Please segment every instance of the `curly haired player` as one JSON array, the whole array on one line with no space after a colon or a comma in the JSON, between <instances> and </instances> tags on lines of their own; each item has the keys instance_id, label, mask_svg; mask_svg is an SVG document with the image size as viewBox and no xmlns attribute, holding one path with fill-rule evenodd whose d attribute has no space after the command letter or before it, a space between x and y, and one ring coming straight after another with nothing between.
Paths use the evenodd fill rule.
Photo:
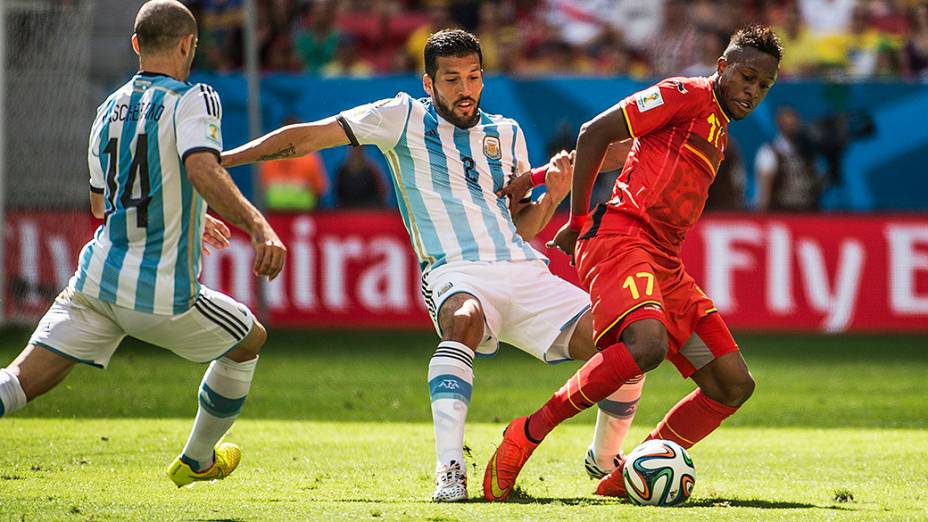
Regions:
<instances>
[{"instance_id":1,"label":"curly haired player","mask_svg":"<svg viewBox=\"0 0 928 522\"><path fill-rule=\"evenodd\" d=\"M493 501L506 499L515 484L517 476L534 449L554 427L613 393L631 378L655 368L667 357L685 378L692 378L699 387L674 406L647 438L671 439L688 449L713 431L753 394L754 381L729 330L712 303L686 271L678 254L686 234L699 218L727 144L728 121L743 119L755 109L776 81L783 47L771 28L754 25L737 31L717 63L717 71L709 78L670 78L628 97L583 125L577 143L570 221L559 230L552 244L571 256L575 255L580 283L591 293L595 343L599 351L535 413L513 420L505 430L503 440L487 467L484 479L484 498ZM631 139L635 141L613 190L613 198L587 215L592 185L609 143ZM599 482L598 495L625 496L621 466ZM511 190L518 192L527 181L517 181Z\"/></svg>"}]
</instances>

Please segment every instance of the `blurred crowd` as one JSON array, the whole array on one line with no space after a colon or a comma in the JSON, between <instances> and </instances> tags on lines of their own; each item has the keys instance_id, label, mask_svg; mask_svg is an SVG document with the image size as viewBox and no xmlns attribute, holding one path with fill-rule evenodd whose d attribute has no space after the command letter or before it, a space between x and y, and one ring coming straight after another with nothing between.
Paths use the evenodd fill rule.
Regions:
<instances>
[{"instance_id":1,"label":"blurred crowd","mask_svg":"<svg viewBox=\"0 0 928 522\"><path fill-rule=\"evenodd\" d=\"M626 76L641 79L679 75L710 75L732 32L749 22L773 25L785 45L780 77L843 80L907 79L928 81L928 0L310 0L256 0L260 64L265 72L296 72L326 76L362 76L424 72L422 49L430 33L451 26L471 31L480 38L487 72L514 75ZM752 157L742 158L736 143L732 141L707 202L707 210L816 211L825 188L841 183L841 162L848 138L872 134L872 123L846 114L841 121L805 122L791 107L777 108L777 135ZM372 152L358 149L329 173L318 156L308 156L304 162L271 162L261 171L268 207L280 210L306 211L321 207L372 208L390 205L386 179ZM243 68L244 0L185 0L202 24L196 68L222 72ZM576 131L568 126L552 138L555 149L572 146ZM616 172L600 178L595 198L608 199Z\"/></svg>"},{"instance_id":2,"label":"blurred crowd","mask_svg":"<svg viewBox=\"0 0 928 522\"><path fill-rule=\"evenodd\" d=\"M441 28L458 27L476 33L482 42L486 71L519 75L624 75L636 78L710 74L732 31L750 21L774 25L784 42L785 54L780 77L887 78L928 79L928 0L419 0L257 0L260 64L266 71L290 71L332 76L359 76L423 71L422 47L429 34ZM242 0L187 0L202 24L197 66L201 70L234 71L242 68L244 6Z\"/></svg>"}]
</instances>

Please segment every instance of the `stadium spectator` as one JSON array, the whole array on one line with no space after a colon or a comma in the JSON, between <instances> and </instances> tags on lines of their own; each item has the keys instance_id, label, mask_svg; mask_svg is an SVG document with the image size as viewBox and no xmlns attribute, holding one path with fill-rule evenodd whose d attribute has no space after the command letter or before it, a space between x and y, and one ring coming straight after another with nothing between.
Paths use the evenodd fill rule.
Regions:
<instances>
[{"instance_id":1,"label":"stadium spectator","mask_svg":"<svg viewBox=\"0 0 928 522\"><path fill-rule=\"evenodd\" d=\"M502 18L504 13L499 4L492 2L483 2L479 7L479 12L477 28L475 32L480 41L483 54L483 63L485 71L494 71L498 70L500 61L499 51L500 41L503 36L503 24L508 21Z\"/></svg>"},{"instance_id":2,"label":"stadium spectator","mask_svg":"<svg viewBox=\"0 0 928 522\"><path fill-rule=\"evenodd\" d=\"M591 50L595 63L595 73L604 76L624 76L641 77L647 75L648 71L647 65L640 60L640 56L625 44L621 32L610 28L602 33L597 43Z\"/></svg>"},{"instance_id":3,"label":"stadium spectator","mask_svg":"<svg viewBox=\"0 0 928 522\"><path fill-rule=\"evenodd\" d=\"M338 44L334 60L323 67L321 73L325 76L329 77L342 76L365 77L372 75L374 71L373 65L368 61L360 56L357 44L353 38L347 35L343 35Z\"/></svg>"},{"instance_id":4,"label":"stadium spectator","mask_svg":"<svg viewBox=\"0 0 928 522\"><path fill-rule=\"evenodd\" d=\"M821 38L819 56L826 72L835 72L855 78L867 78L875 76L878 71L878 60L881 54L887 53L891 48L891 43L887 37L870 26L870 18L867 6L860 4L853 9L849 26L847 31L836 33Z\"/></svg>"},{"instance_id":5,"label":"stadium spectator","mask_svg":"<svg viewBox=\"0 0 928 522\"><path fill-rule=\"evenodd\" d=\"M263 70L274 71L300 71L301 64L294 51L294 45L291 30L292 20L297 16L299 9L292 0L270 0L269 7L258 11L258 33L260 64Z\"/></svg>"},{"instance_id":6,"label":"stadium spectator","mask_svg":"<svg viewBox=\"0 0 928 522\"><path fill-rule=\"evenodd\" d=\"M496 72L513 75L516 75L526 70L527 67L525 63L526 59L523 40L515 29L509 29L502 33L500 38L497 42L497 48L498 60Z\"/></svg>"},{"instance_id":7,"label":"stadium spectator","mask_svg":"<svg viewBox=\"0 0 928 522\"><path fill-rule=\"evenodd\" d=\"M859 78L908 76L920 77L928 67L928 7L923 3L888 0L784 0L757 2L738 0L548 0L539 3L522 0L477 1L473 0L428 0L420 2L391 0L266 0L258 3L260 56L263 70L292 70L302 66L306 71L334 76L380 74L422 70L421 57L413 52L435 29L458 26L474 28L486 51L485 70L510 74L566 74L643 77L694 72L709 64L704 55L712 45L705 33L727 34L750 20L764 19L777 28L786 48L781 70L781 77L829 74ZM242 68L242 0L191 0L187 3L205 19L200 36L200 60L196 65L199 70L233 71ZM301 18L294 31L292 19Z\"/></svg>"},{"instance_id":8,"label":"stadium spectator","mask_svg":"<svg viewBox=\"0 0 928 522\"><path fill-rule=\"evenodd\" d=\"M430 35L442 29L454 27L450 14L447 0L431 0L428 5L428 20L426 24L419 27L407 38L405 49L405 70L421 73L425 71L424 59L422 55L422 50Z\"/></svg>"},{"instance_id":9,"label":"stadium spectator","mask_svg":"<svg viewBox=\"0 0 928 522\"><path fill-rule=\"evenodd\" d=\"M765 144L759 149L755 158L756 187L755 198L755 209L762 211L813 211L818 209L818 201L822 188L822 179L815 164L815 155L802 136L802 124L798 114L792 107L784 106L777 109L776 120L779 133L773 141Z\"/></svg>"},{"instance_id":10,"label":"stadium spectator","mask_svg":"<svg viewBox=\"0 0 928 522\"><path fill-rule=\"evenodd\" d=\"M575 47L562 40L554 39L540 45L536 50L531 60L527 65L525 72L534 75L592 74L595 69L595 64L587 55L582 47Z\"/></svg>"},{"instance_id":11,"label":"stadium spectator","mask_svg":"<svg viewBox=\"0 0 928 522\"><path fill-rule=\"evenodd\" d=\"M383 181L383 174L379 168L366 153L366 146L348 148L348 157L337 169L335 178L336 204L338 208L381 208L387 206L386 197L386 191Z\"/></svg>"},{"instance_id":12,"label":"stadium spectator","mask_svg":"<svg viewBox=\"0 0 928 522\"><path fill-rule=\"evenodd\" d=\"M620 31L623 43L631 50L639 52L645 48L651 36L659 30L661 25L665 0L613 0L614 7L609 11L600 14L609 21L612 29Z\"/></svg>"},{"instance_id":13,"label":"stadium spectator","mask_svg":"<svg viewBox=\"0 0 928 522\"><path fill-rule=\"evenodd\" d=\"M328 176L321 158L317 152L296 158L276 160L262 163L259 171L267 208L271 210L310 211L318 207L319 201L328 189ZM285 126L297 122L296 118L290 117L285 120Z\"/></svg>"},{"instance_id":14,"label":"stadium spectator","mask_svg":"<svg viewBox=\"0 0 928 522\"><path fill-rule=\"evenodd\" d=\"M203 61L197 63L201 67L211 70L225 71L238 69L242 68L244 8L241 0L192 0L185 2L199 22L198 46L203 48Z\"/></svg>"},{"instance_id":15,"label":"stadium spectator","mask_svg":"<svg viewBox=\"0 0 928 522\"><path fill-rule=\"evenodd\" d=\"M660 32L655 34L647 46L650 64L655 74L661 76L677 75L687 65L696 62L698 32L692 24L688 23L690 4L683 0L669 0L665 6L662 26Z\"/></svg>"},{"instance_id":16,"label":"stadium spectator","mask_svg":"<svg viewBox=\"0 0 928 522\"><path fill-rule=\"evenodd\" d=\"M303 18L304 27L296 34L296 49L306 71L313 73L318 73L328 64L334 60L341 34L335 26L335 20L338 7L333 0L318 0L311 5L308 15Z\"/></svg>"},{"instance_id":17,"label":"stadium spectator","mask_svg":"<svg viewBox=\"0 0 928 522\"><path fill-rule=\"evenodd\" d=\"M851 23L852 16L857 0L798 0L797 4L803 23L814 36L824 36L839 33L846 33Z\"/></svg>"},{"instance_id":18,"label":"stadium spectator","mask_svg":"<svg viewBox=\"0 0 928 522\"><path fill-rule=\"evenodd\" d=\"M910 9L910 15L911 33L902 53L902 60L903 70L907 76L928 80L928 3L920 3Z\"/></svg>"},{"instance_id":19,"label":"stadium spectator","mask_svg":"<svg viewBox=\"0 0 928 522\"><path fill-rule=\"evenodd\" d=\"M907 14L907 3L903 1L891 0L870 0L869 5L871 25L881 32L896 37L904 37L909 29L909 20ZM924 4L923 0L919 2L909 2L913 5Z\"/></svg>"},{"instance_id":20,"label":"stadium spectator","mask_svg":"<svg viewBox=\"0 0 928 522\"><path fill-rule=\"evenodd\" d=\"M706 76L711 74L715 70L717 61L724 51L727 42L714 32L708 31L703 31L699 36L699 48L700 54L697 60L683 68L681 76Z\"/></svg>"},{"instance_id":21,"label":"stadium spectator","mask_svg":"<svg viewBox=\"0 0 928 522\"><path fill-rule=\"evenodd\" d=\"M780 67L780 72L783 77L800 76L812 73L817 66L818 43L816 38L802 22L798 9L794 6L787 9L783 17L782 24L775 27L776 32L783 42L784 54Z\"/></svg>"},{"instance_id":22,"label":"stadium spectator","mask_svg":"<svg viewBox=\"0 0 928 522\"><path fill-rule=\"evenodd\" d=\"M740 151L734 139L730 137L725 152L725 156L718 169L715 179L709 189L708 196L704 209L708 212L719 211L737 211L746 209L745 193L746 179L746 172Z\"/></svg>"},{"instance_id":23,"label":"stadium spectator","mask_svg":"<svg viewBox=\"0 0 928 522\"><path fill-rule=\"evenodd\" d=\"M600 35L606 24L607 14L618 8L615 0L547 0L543 5L545 22L557 30L558 39L570 46L582 48L591 44Z\"/></svg>"},{"instance_id":24,"label":"stadium spectator","mask_svg":"<svg viewBox=\"0 0 928 522\"><path fill-rule=\"evenodd\" d=\"M399 2L388 0L363 1L345 2L336 23L340 31L351 36L357 45L360 58L372 64L377 73L387 73L406 70L405 44L411 33L427 22L427 17L418 11L403 9Z\"/></svg>"}]
</instances>

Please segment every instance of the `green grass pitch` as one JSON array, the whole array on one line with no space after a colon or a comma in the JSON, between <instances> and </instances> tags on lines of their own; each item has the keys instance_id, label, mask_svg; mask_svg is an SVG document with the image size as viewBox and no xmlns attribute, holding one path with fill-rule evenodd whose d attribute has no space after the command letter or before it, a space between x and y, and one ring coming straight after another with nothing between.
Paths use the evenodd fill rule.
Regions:
<instances>
[{"instance_id":1,"label":"green grass pitch","mask_svg":"<svg viewBox=\"0 0 928 522\"><path fill-rule=\"evenodd\" d=\"M759 385L753 398L717 432L690 451L698 471L694 497L678 508L643 508L591 495L596 483L587 479L581 465L596 414L587 411L556 430L534 455L520 478L521 498L503 505L479 502L483 469L508 419L534 409L576 369L576 363L547 366L507 346L494 359L478 360L466 439L470 454L470 502L453 505L430 503L434 451L425 377L427 361L436 339L428 333L338 332L272 332L242 416L227 437L243 447L243 463L228 480L177 490L163 472L182 447L196 410L196 389L204 368L160 350L127 341L106 371L80 366L61 386L9 418L0 419L0 520L578 520L928 520L928 336L860 336L736 335ZM666 363L648 377L637 419L625 448L629 451L691 386ZM0 331L0 364L6 364L19 351L29 331Z\"/></svg>"}]
</instances>

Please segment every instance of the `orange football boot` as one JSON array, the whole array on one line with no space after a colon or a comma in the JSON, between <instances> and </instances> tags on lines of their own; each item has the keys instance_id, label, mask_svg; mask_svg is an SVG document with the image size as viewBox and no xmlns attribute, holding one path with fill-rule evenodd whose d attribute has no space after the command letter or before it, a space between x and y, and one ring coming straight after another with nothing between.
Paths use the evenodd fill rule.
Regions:
<instances>
[{"instance_id":1,"label":"orange football boot","mask_svg":"<svg viewBox=\"0 0 928 522\"><path fill-rule=\"evenodd\" d=\"M487 465L484 478L484 496L487 501L502 501L507 499L513 488L519 473L526 462L538 445L527 438L526 433L527 417L519 417L511 422L504 431L502 441Z\"/></svg>"}]
</instances>

